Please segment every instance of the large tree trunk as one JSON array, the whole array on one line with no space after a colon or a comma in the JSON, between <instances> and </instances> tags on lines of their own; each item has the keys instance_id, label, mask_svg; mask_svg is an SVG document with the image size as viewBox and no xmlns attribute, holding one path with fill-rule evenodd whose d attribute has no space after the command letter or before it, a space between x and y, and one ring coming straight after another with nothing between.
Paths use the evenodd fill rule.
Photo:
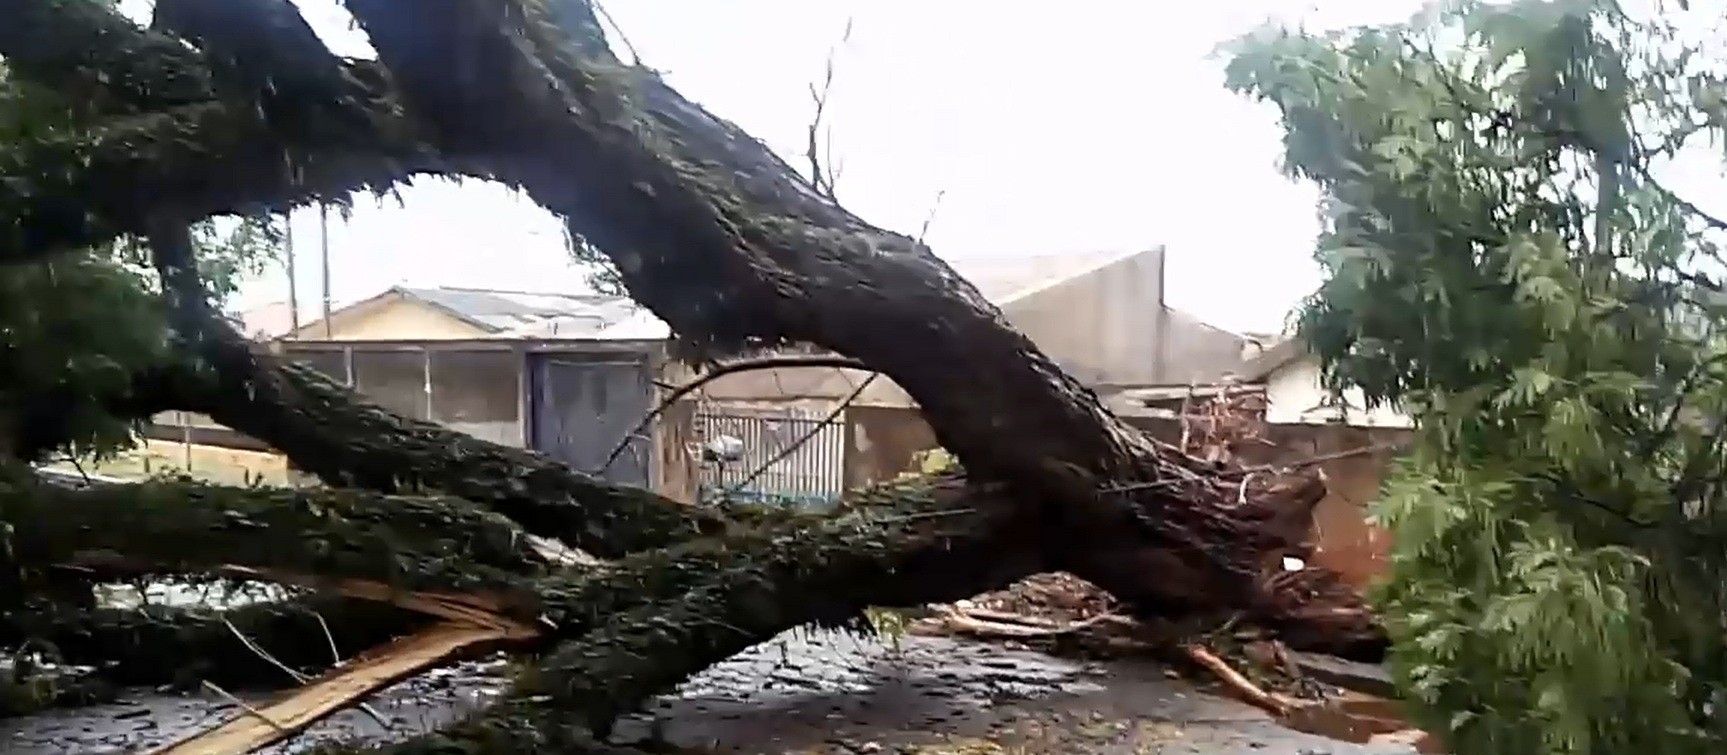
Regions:
<instances>
[{"instance_id":1,"label":"large tree trunk","mask_svg":"<svg viewBox=\"0 0 1727 755\"><path fill-rule=\"evenodd\" d=\"M1155 445L1107 413L1094 395L1056 367L968 283L915 240L871 226L819 194L759 142L678 95L649 71L622 66L608 52L590 8L579 0L558 0L545 15L537 3L466 0L451 2L443 14L408 14L387 0L349 0L348 5L368 34L411 110L433 129L438 147L486 166L488 174L520 186L612 257L632 293L686 338L724 348L793 342L810 343L854 357L894 379L914 397L940 439L975 475L1011 482L1049 519L1050 549L1075 571L1137 605L1190 609L1247 603L1261 593L1259 578L1278 556L1298 553L1317 495L1263 496L1226 510L1232 496L1208 486L1205 473L1183 455Z\"/></svg>"},{"instance_id":2,"label":"large tree trunk","mask_svg":"<svg viewBox=\"0 0 1727 755\"><path fill-rule=\"evenodd\" d=\"M244 565L269 575L482 589L506 596L505 609L542 622L553 648L502 705L441 735L393 748L400 752L606 752L591 740L618 713L709 664L798 623L845 620L867 605L958 599L1036 569L1068 569L1103 586L1146 615L1244 614L1308 648L1371 653L1383 640L1357 597L1324 571L1276 572L1279 555L1304 555L1312 507L1324 493L1317 477L1257 475L1194 460L1123 425L919 242L869 225L819 194L756 140L686 100L648 71L621 65L607 50L590 7L579 0L439 0L434 10L391 0L346 0L380 54L378 64L337 61L305 34L286 0L160 0L158 22L208 53L133 26L93 3L0 0L0 53L26 74L68 90L95 92L110 126L3 148L0 181L0 261L22 260L125 233L152 234L171 286L177 269L174 224L216 212L284 205L433 171L493 178L522 188L611 256L634 295L688 339L715 352L808 342L859 359L904 386L971 476L917 480L854 493L833 517L756 512L724 517L609 484L538 457L388 414L305 368L256 353L208 312L177 308L180 360L137 376L135 390L109 403L128 412L192 409L268 442L331 484L394 493L434 490L464 501L331 492L255 493L167 483L77 494L0 489L18 523L38 529L48 545L18 557L41 567L93 547L119 551L128 567L192 571ZM90 516L98 502L144 507L137 520L199 546L183 552L53 515ZM597 568L550 568L511 535L519 528L614 560ZM243 524L263 520L338 548L295 546ZM428 558L440 544L456 545L451 561Z\"/></svg>"}]
</instances>

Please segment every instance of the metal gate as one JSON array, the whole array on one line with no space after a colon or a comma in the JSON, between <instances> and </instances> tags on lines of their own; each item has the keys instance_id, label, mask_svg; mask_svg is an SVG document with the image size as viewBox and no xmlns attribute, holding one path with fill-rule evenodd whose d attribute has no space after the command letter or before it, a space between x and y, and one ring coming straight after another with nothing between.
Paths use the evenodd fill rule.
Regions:
<instances>
[{"instance_id":1,"label":"metal gate","mask_svg":"<svg viewBox=\"0 0 1727 755\"><path fill-rule=\"evenodd\" d=\"M583 471L597 471L627 434L631 433L653 407L655 392L648 364L644 361L621 360L616 356L596 358L565 354L535 354L531 356L530 447ZM601 474L608 481L644 486L649 485L653 444L646 430L629 440L629 445Z\"/></svg>"},{"instance_id":2,"label":"metal gate","mask_svg":"<svg viewBox=\"0 0 1727 755\"><path fill-rule=\"evenodd\" d=\"M696 436L703 448L699 493L702 502L712 502L722 499L816 506L834 503L844 490L845 433L842 415L828 420L828 413L789 409L759 410L703 407L695 414Z\"/></svg>"}]
</instances>

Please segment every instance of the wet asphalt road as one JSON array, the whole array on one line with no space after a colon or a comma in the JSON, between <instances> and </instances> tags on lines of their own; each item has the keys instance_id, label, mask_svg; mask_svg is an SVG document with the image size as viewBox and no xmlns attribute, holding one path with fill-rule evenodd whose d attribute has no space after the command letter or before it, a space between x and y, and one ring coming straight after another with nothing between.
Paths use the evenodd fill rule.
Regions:
<instances>
[{"instance_id":1,"label":"wet asphalt road","mask_svg":"<svg viewBox=\"0 0 1727 755\"><path fill-rule=\"evenodd\" d=\"M922 755L1213 753L1224 755L1382 755L1412 752L1406 748L1349 744L1283 729L1257 709L1203 693L1146 662L1071 662L1034 652L944 638L905 637L900 647L838 633L794 631L697 675L618 727L618 741L635 741L654 731L676 744L738 753L918 753ZM216 698L178 698L144 692L115 704L0 722L0 741L8 755L141 752L227 719L236 708ZM391 688L370 700L393 723L388 731L363 713L349 710L270 752L293 753L325 739L397 737L425 730L478 707L502 686L483 662L443 670Z\"/></svg>"}]
</instances>

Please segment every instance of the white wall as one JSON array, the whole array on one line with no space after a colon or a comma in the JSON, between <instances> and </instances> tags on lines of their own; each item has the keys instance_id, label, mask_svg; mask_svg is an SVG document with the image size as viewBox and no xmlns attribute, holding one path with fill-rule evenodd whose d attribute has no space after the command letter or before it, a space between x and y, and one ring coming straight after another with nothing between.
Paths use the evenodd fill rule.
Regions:
<instances>
[{"instance_id":1,"label":"white wall","mask_svg":"<svg viewBox=\"0 0 1727 755\"><path fill-rule=\"evenodd\" d=\"M1349 426L1412 428L1413 422L1407 414L1390 407L1377 407L1371 410L1365 409L1366 403L1359 391L1352 389L1344 394L1346 413L1326 405L1328 396L1321 383L1317 357L1307 356L1283 366L1269 375L1266 381L1268 422L1284 424L1328 424L1338 421L1340 415Z\"/></svg>"}]
</instances>

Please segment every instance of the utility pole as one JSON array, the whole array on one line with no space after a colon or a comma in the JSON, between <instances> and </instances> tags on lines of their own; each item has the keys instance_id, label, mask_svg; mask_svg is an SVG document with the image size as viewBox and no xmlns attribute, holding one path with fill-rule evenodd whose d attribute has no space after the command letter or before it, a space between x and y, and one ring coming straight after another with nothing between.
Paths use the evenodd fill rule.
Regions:
<instances>
[{"instance_id":1,"label":"utility pole","mask_svg":"<svg viewBox=\"0 0 1727 755\"><path fill-rule=\"evenodd\" d=\"M292 207L284 213L284 245L286 257L286 266L288 281L288 301L290 308L290 334L297 334L300 328L300 322L297 291L297 272L291 219Z\"/></svg>"},{"instance_id":2,"label":"utility pole","mask_svg":"<svg viewBox=\"0 0 1727 755\"><path fill-rule=\"evenodd\" d=\"M322 264L322 313L324 325L323 329L326 340L333 340L333 334L331 320L331 296L330 292L331 284L329 249L329 233L327 205L320 201L321 248Z\"/></svg>"}]
</instances>

